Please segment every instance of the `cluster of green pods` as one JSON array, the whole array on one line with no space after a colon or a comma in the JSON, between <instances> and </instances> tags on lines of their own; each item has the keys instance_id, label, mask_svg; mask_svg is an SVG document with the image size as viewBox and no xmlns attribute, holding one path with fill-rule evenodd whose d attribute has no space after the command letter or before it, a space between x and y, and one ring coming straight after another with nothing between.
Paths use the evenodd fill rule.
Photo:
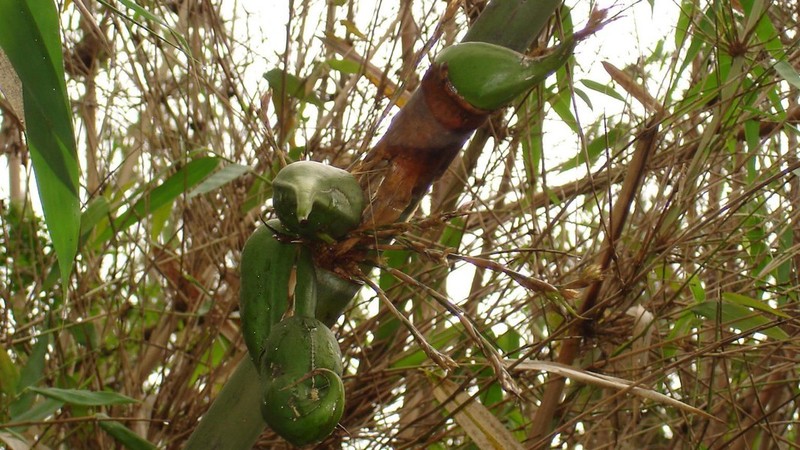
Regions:
<instances>
[{"instance_id":1,"label":"cluster of green pods","mask_svg":"<svg viewBox=\"0 0 800 450\"><path fill-rule=\"evenodd\" d=\"M317 162L299 161L286 166L272 179L273 205L277 217L258 228L246 242L241 258L240 310L245 344L261 376L262 392L261 413L267 424L288 441L299 446L321 441L335 429L344 411L344 387L342 381L342 357L336 338L327 325L334 322L357 292L359 286L315 265L308 243L332 243L345 236L360 224L365 204L364 194L357 180L346 171ZM434 67L444 75L449 93L479 111L490 112L501 108L543 80L571 57L574 40L567 40L548 56L532 59L507 48L481 42L466 42L445 49L436 58Z\"/></svg>"},{"instance_id":2,"label":"cluster of green pods","mask_svg":"<svg viewBox=\"0 0 800 450\"><path fill-rule=\"evenodd\" d=\"M243 337L250 356L258 369L262 387L261 414L266 423L277 433L294 445L301 446L321 441L335 429L344 411L344 386L342 382L342 357L336 337L326 324L334 323L358 290L360 286L325 269L316 267L308 243L315 241L329 242L345 235L360 223L364 203L363 194L355 178L345 171L319 163L303 161L289 164L277 174L273 182L273 205L278 217L258 227L245 243L240 261L240 311Z\"/></svg>"},{"instance_id":3,"label":"cluster of green pods","mask_svg":"<svg viewBox=\"0 0 800 450\"><path fill-rule=\"evenodd\" d=\"M301 236L328 241L340 238L359 225L364 207L364 197L362 189L356 179L348 172L338 168L313 161L299 161L288 165L279 172L272 181L273 203L277 216L285 226Z\"/></svg>"}]
</instances>

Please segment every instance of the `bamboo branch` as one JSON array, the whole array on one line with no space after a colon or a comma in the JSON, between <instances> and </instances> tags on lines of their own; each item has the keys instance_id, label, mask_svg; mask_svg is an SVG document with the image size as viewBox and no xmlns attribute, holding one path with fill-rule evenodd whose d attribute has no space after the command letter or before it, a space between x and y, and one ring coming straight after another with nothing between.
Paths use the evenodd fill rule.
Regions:
<instances>
[{"instance_id":1,"label":"bamboo branch","mask_svg":"<svg viewBox=\"0 0 800 450\"><path fill-rule=\"evenodd\" d=\"M649 122L636 138L638 142L621 191L612 211L612 217L606 232L601 254L597 262L602 272L606 272L614 258L616 242L620 237L630 210L631 205L639 189L645 171L645 167L653 152L659 137L658 128L661 117L657 115ZM566 365L571 365L579 354L580 345L588 331L588 327L594 319L602 313L602 303L598 303L598 295L603 284L601 279L590 285L584 293L579 312L570 324L570 328L559 352L557 362ZM549 434L549 426L560 400L566 379L557 375L551 375L546 383L546 389L540 407L535 413L531 428L530 438L539 445L545 444L541 441Z\"/></svg>"}]
</instances>

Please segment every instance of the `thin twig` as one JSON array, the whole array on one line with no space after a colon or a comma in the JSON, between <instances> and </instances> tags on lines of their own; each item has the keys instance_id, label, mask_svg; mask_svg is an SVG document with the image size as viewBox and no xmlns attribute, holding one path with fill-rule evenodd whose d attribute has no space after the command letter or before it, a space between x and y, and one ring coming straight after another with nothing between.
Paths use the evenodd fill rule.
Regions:
<instances>
[{"instance_id":1,"label":"thin twig","mask_svg":"<svg viewBox=\"0 0 800 450\"><path fill-rule=\"evenodd\" d=\"M386 295L384 291L368 277L361 273L358 278L371 288L385 305L393 314L412 334L417 342L425 353L440 367L447 372L451 371L457 368L458 364L451 358L432 347L421 333L407 317L400 312Z\"/></svg>"},{"instance_id":2,"label":"thin twig","mask_svg":"<svg viewBox=\"0 0 800 450\"><path fill-rule=\"evenodd\" d=\"M433 289L423 284L419 283L411 277L399 270L384 265L380 265L380 269L389 273L399 280L416 286L422 289L434 299L438 303L452 314L457 317L467 333L470 337L482 350L493 368L498 379L506 391L510 392L516 395L520 395L520 390L503 365L501 358L494 346L485 339L481 333L479 333L472 322L460 307L449 301L445 296Z\"/></svg>"}]
</instances>

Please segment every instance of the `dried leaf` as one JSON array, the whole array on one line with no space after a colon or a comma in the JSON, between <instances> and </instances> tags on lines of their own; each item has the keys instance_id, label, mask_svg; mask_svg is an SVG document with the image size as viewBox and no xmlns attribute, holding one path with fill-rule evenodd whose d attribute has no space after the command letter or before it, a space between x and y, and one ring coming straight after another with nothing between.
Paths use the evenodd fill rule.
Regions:
<instances>
[{"instance_id":1,"label":"dried leaf","mask_svg":"<svg viewBox=\"0 0 800 450\"><path fill-rule=\"evenodd\" d=\"M0 91L8 101L13 112L20 123L24 125L24 106L21 82L15 70L2 49L0 47Z\"/></svg>"},{"instance_id":2,"label":"dried leaf","mask_svg":"<svg viewBox=\"0 0 800 450\"><path fill-rule=\"evenodd\" d=\"M18 435L13 434L9 432L0 431L0 441L7 445L9 450L27 450L32 448L31 444Z\"/></svg>"},{"instance_id":3,"label":"dried leaf","mask_svg":"<svg viewBox=\"0 0 800 450\"><path fill-rule=\"evenodd\" d=\"M647 108L655 112L664 113L664 107L641 85L634 80L625 72L619 69L607 61L603 61L602 64L606 71L616 83L617 83L626 91L643 104Z\"/></svg>"},{"instance_id":4,"label":"dried leaf","mask_svg":"<svg viewBox=\"0 0 800 450\"><path fill-rule=\"evenodd\" d=\"M662 403L716 421L722 420L701 410L655 391L637 386L634 382L616 377L594 373L561 364L555 362L506 360L506 364L518 370L543 371L554 373L563 377L600 387L622 390L626 390L635 395Z\"/></svg>"},{"instance_id":5,"label":"dried leaf","mask_svg":"<svg viewBox=\"0 0 800 450\"><path fill-rule=\"evenodd\" d=\"M433 393L438 402L442 403L445 409L452 414L454 419L481 450L494 449L523 449L521 445L495 415L483 405L472 398L469 394L459 391L459 385L446 379L438 379L431 376L430 380L434 385Z\"/></svg>"}]
</instances>

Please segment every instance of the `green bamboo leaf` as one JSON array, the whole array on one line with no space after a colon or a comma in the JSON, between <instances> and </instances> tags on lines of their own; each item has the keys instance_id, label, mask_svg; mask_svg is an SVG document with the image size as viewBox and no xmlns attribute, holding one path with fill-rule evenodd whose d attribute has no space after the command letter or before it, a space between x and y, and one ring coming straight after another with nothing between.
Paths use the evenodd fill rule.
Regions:
<instances>
[{"instance_id":1,"label":"green bamboo leaf","mask_svg":"<svg viewBox=\"0 0 800 450\"><path fill-rule=\"evenodd\" d=\"M43 388L35 387L29 387L29 390L49 398L73 405L86 406L103 406L107 405L137 403L136 400L118 393L109 391L93 391L74 389L66 389L47 387Z\"/></svg>"},{"instance_id":2,"label":"green bamboo leaf","mask_svg":"<svg viewBox=\"0 0 800 450\"><path fill-rule=\"evenodd\" d=\"M769 243L769 233L766 228L765 217L764 213L758 213L757 208L753 208L755 211L745 218L742 224L746 239L742 244L749 255L750 269L751 274L757 282L757 286L764 286L764 281L759 279L759 275L764 268L771 263L772 259ZM748 205L743 209L749 209L754 205L763 205L764 199L760 196L755 196Z\"/></svg>"},{"instance_id":3,"label":"green bamboo leaf","mask_svg":"<svg viewBox=\"0 0 800 450\"><path fill-rule=\"evenodd\" d=\"M110 239L115 232L122 231L166 205L170 204L181 195L196 186L218 167L220 159L216 157L202 157L191 161L153 190L145 193L138 199L132 207L113 221L113 225L102 230L93 242L94 247Z\"/></svg>"},{"instance_id":4,"label":"green bamboo leaf","mask_svg":"<svg viewBox=\"0 0 800 450\"><path fill-rule=\"evenodd\" d=\"M758 155L760 148L760 124L755 120L747 120L744 124L745 139L750 155ZM756 166L756 156L751 156L745 163L747 171L746 172L746 182L750 184L754 183L758 173Z\"/></svg>"},{"instance_id":5,"label":"green bamboo leaf","mask_svg":"<svg viewBox=\"0 0 800 450\"><path fill-rule=\"evenodd\" d=\"M516 357L518 355L523 337L519 332L511 328L509 328L505 333L501 335L495 340L497 345L506 357Z\"/></svg>"},{"instance_id":6,"label":"green bamboo leaf","mask_svg":"<svg viewBox=\"0 0 800 450\"><path fill-rule=\"evenodd\" d=\"M332 69L341 72L345 74L357 74L362 70L362 66L358 62L350 60L340 59L329 59L325 61Z\"/></svg>"},{"instance_id":7,"label":"green bamboo leaf","mask_svg":"<svg viewBox=\"0 0 800 450\"><path fill-rule=\"evenodd\" d=\"M200 377L212 372L223 365L223 363L231 350L231 343L221 335L220 338L215 340L211 348L206 351L199 360L205 362L202 364L198 364L192 374L189 380L190 385L194 385Z\"/></svg>"},{"instance_id":8,"label":"green bamboo leaf","mask_svg":"<svg viewBox=\"0 0 800 450\"><path fill-rule=\"evenodd\" d=\"M366 40L367 36L363 33L353 21L345 19L339 20L339 24L345 27L348 32L362 39Z\"/></svg>"},{"instance_id":9,"label":"green bamboo leaf","mask_svg":"<svg viewBox=\"0 0 800 450\"><path fill-rule=\"evenodd\" d=\"M415 347L400 355L397 359L390 364L390 368L395 369L405 369L418 367L430 359L422 349ZM425 338L431 346L438 350L444 349L448 343L456 341L462 337L462 332L456 327L450 326L430 337Z\"/></svg>"},{"instance_id":10,"label":"green bamboo leaf","mask_svg":"<svg viewBox=\"0 0 800 450\"><path fill-rule=\"evenodd\" d=\"M576 87L574 87L574 91L576 95L580 97L589 108L590 110L594 110L591 100L587 94L582 90Z\"/></svg>"},{"instance_id":11,"label":"green bamboo leaf","mask_svg":"<svg viewBox=\"0 0 800 450\"><path fill-rule=\"evenodd\" d=\"M792 258L786 258L784 262L782 263L772 272L776 279L778 285L789 285L794 276L794 266ZM789 254L790 250L794 245L795 241L795 236L794 231L791 227L787 227L780 237L780 245L779 254ZM781 302L795 298L796 293L791 290L786 300L781 301Z\"/></svg>"},{"instance_id":12,"label":"green bamboo leaf","mask_svg":"<svg viewBox=\"0 0 800 450\"><path fill-rule=\"evenodd\" d=\"M692 294L695 301L699 303L705 301L706 297L706 293L704 288L700 280L696 276L692 276L688 282L688 286Z\"/></svg>"},{"instance_id":13,"label":"green bamboo leaf","mask_svg":"<svg viewBox=\"0 0 800 450\"><path fill-rule=\"evenodd\" d=\"M132 450L153 450L157 448L156 446L140 436L127 427L117 421L110 420L106 414L99 413L95 415L101 428L126 448Z\"/></svg>"},{"instance_id":14,"label":"green bamboo leaf","mask_svg":"<svg viewBox=\"0 0 800 450\"><path fill-rule=\"evenodd\" d=\"M169 203L197 185L218 167L220 159L216 157L202 157L191 161L150 192L146 194L135 203L133 207L115 221L115 229L120 230L138 222L141 218Z\"/></svg>"},{"instance_id":15,"label":"green bamboo leaf","mask_svg":"<svg viewBox=\"0 0 800 450\"><path fill-rule=\"evenodd\" d=\"M481 392L479 397L482 404L487 407L492 407L500 403L504 398L502 386L497 381L490 383L488 388ZM487 377L479 377L485 379Z\"/></svg>"},{"instance_id":16,"label":"green bamboo leaf","mask_svg":"<svg viewBox=\"0 0 800 450\"><path fill-rule=\"evenodd\" d=\"M250 167L237 164L228 164L204 180L187 195L187 199L210 192L234 180L251 171Z\"/></svg>"},{"instance_id":17,"label":"green bamboo leaf","mask_svg":"<svg viewBox=\"0 0 800 450\"><path fill-rule=\"evenodd\" d=\"M132 10L133 10L135 15L138 15L146 19L168 28L168 25L160 18L154 15L140 6L134 2L129 0L119 0L123 5Z\"/></svg>"},{"instance_id":18,"label":"green bamboo leaf","mask_svg":"<svg viewBox=\"0 0 800 450\"><path fill-rule=\"evenodd\" d=\"M466 223L464 219L460 217L456 217L449 222L443 231L442 236L440 239L440 244L446 247L453 249L457 251L460 247L463 236Z\"/></svg>"},{"instance_id":19,"label":"green bamboo leaf","mask_svg":"<svg viewBox=\"0 0 800 450\"><path fill-rule=\"evenodd\" d=\"M268 199L272 198L272 191L270 182L263 177L257 176L253 182L245 197L240 210L241 214L246 214L256 208L261 208Z\"/></svg>"},{"instance_id":20,"label":"green bamboo leaf","mask_svg":"<svg viewBox=\"0 0 800 450\"><path fill-rule=\"evenodd\" d=\"M778 326L764 327L775 321L762 315L760 311L755 312L742 305L724 302L720 303L712 300L695 305L691 309L694 313L707 319L714 321L718 321L728 328L741 330L744 334L749 331L758 329L758 332L777 340L784 340L788 339L788 334ZM718 319L718 307L721 312L721 317Z\"/></svg>"},{"instance_id":21,"label":"green bamboo leaf","mask_svg":"<svg viewBox=\"0 0 800 450\"><path fill-rule=\"evenodd\" d=\"M762 11L759 15L759 19L754 30L761 46L769 52L772 57L778 59L785 57L785 52L778 33L770 18L769 14L763 13L767 6L763 0L742 0L740 3L744 9L747 16L753 15L753 9L756 1L760 3L756 9Z\"/></svg>"},{"instance_id":22,"label":"green bamboo leaf","mask_svg":"<svg viewBox=\"0 0 800 450\"><path fill-rule=\"evenodd\" d=\"M794 68L787 61L782 60L775 63L775 69L780 76L786 81L794 87L800 89L800 76Z\"/></svg>"},{"instance_id":23,"label":"green bamboo leaf","mask_svg":"<svg viewBox=\"0 0 800 450\"><path fill-rule=\"evenodd\" d=\"M22 83L25 114L26 135L46 223L58 259L63 288L66 292L74 258L77 252L80 223L79 184L79 170L75 140L64 75L58 16L54 3L50 0L12 0L0 2L0 46L12 64Z\"/></svg>"},{"instance_id":24,"label":"green bamboo leaf","mask_svg":"<svg viewBox=\"0 0 800 450\"><path fill-rule=\"evenodd\" d=\"M3 394L12 397L16 395L16 389L19 378L19 373L16 366L9 356L4 346L0 346L0 394Z\"/></svg>"},{"instance_id":25,"label":"green bamboo leaf","mask_svg":"<svg viewBox=\"0 0 800 450\"><path fill-rule=\"evenodd\" d=\"M679 9L680 12L678 17L678 21L675 27L674 44L677 49L681 49L690 27L691 22L695 7L693 2L690 0L683 0Z\"/></svg>"},{"instance_id":26,"label":"green bamboo leaf","mask_svg":"<svg viewBox=\"0 0 800 450\"><path fill-rule=\"evenodd\" d=\"M411 252L404 250L398 250L394 249L384 251L382 255L388 266L391 267L401 269L410 262L412 256ZM382 271L379 276L379 285L382 290L388 291L397 284L399 283L395 277L389 273L384 272Z\"/></svg>"},{"instance_id":27,"label":"green bamboo leaf","mask_svg":"<svg viewBox=\"0 0 800 450\"><path fill-rule=\"evenodd\" d=\"M64 402L54 399L46 398L43 400L35 403L29 408L22 412L18 415L12 416L12 421L18 423L42 421L51 416L64 405Z\"/></svg>"},{"instance_id":28,"label":"green bamboo leaf","mask_svg":"<svg viewBox=\"0 0 800 450\"><path fill-rule=\"evenodd\" d=\"M98 344L99 340L97 331L94 324L88 321L73 323L65 326L65 327L73 337L78 344L84 346L89 350L98 348Z\"/></svg>"},{"instance_id":29,"label":"green bamboo leaf","mask_svg":"<svg viewBox=\"0 0 800 450\"><path fill-rule=\"evenodd\" d=\"M559 171L564 171L583 166L588 161L590 165L596 161L598 157L604 153L608 149L613 149L618 141L625 136L624 131L617 126L602 135L597 137L587 144L586 152L581 151L573 158L567 161L558 168Z\"/></svg>"},{"instance_id":30,"label":"green bamboo leaf","mask_svg":"<svg viewBox=\"0 0 800 450\"><path fill-rule=\"evenodd\" d=\"M590 89L603 94L620 101L625 103L625 98L614 90L613 87L592 80L586 79L581 79L579 82L589 89Z\"/></svg>"},{"instance_id":31,"label":"green bamboo leaf","mask_svg":"<svg viewBox=\"0 0 800 450\"><path fill-rule=\"evenodd\" d=\"M666 342L672 343L676 341L680 338L685 337L691 334L691 330L700 319L689 311L686 311L680 315L678 319L673 322L672 327L668 333ZM680 348L677 344L667 344L663 349L663 354L665 358L670 358L674 356Z\"/></svg>"},{"instance_id":32,"label":"green bamboo leaf","mask_svg":"<svg viewBox=\"0 0 800 450\"><path fill-rule=\"evenodd\" d=\"M523 163L525 168L526 175L526 179L531 185L533 192L538 176L543 149L543 123L541 119L544 115L543 105L539 91L534 91L524 99L521 105L519 113L517 115L519 119L525 121L521 125L521 139Z\"/></svg>"},{"instance_id":33,"label":"green bamboo leaf","mask_svg":"<svg viewBox=\"0 0 800 450\"><path fill-rule=\"evenodd\" d=\"M723 292L721 298L725 301L754 309L781 317L789 319L789 315L779 310L770 307L766 302L755 299L738 293L730 292Z\"/></svg>"},{"instance_id":34,"label":"green bamboo leaf","mask_svg":"<svg viewBox=\"0 0 800 450\"><path fill-rule=\"evenodd\" d=\"M648 65L655 62L660 62L665 60L667 56L664 54L664 50L665 40L661 38L656 44L655 48L653 49L644 61L643 64Z\"/></svg>"},{"instance_id":35,"label":"green bamboo leaf","mask_svg":"<svg viewBox=\"0 0 800 450\"><path fill-rule=\"evenodd\" d=\"M27 362L20 372L16 390L20 395L9 407L10 416L15 417L28 410L33 403L35 395L29 392L23 392L27 388L37 383L42 379L44 371L46 354L49 343L50 334L43 334L37 340L32 349Z\"/></svg>"},{"instance_id":36,"label":"green bamboo leaf","mask_svg":"<svg viewBox=\"0 0 800 450\"><path fill-rule=\"evenodd\" d=\"M167 204L151 212L151 225L150 236L153 241L156 241L164 229L172 213L173 209L171 204Z\"/></svg>"},{"instance_id":37,"label":"green bamboo leaf","mask_svg":"<svg viewBox=\"0 0 800 450\"><path fill-rule=\"evenodd\" d=\"M89 202L81 216L81 227L80 232L82 241L86 240L86 237L95 227L99 222L105 218L107 218L110 211L110 206L107 199L102 196L95 198Z\"/></svg>"},{"instance_id":38,"label":"green bamboo leaf","mask_svg":"<svg viewBox=\"0 0 800 450\"><path fill-rule=\"evenodd\" d=\"M563 122L565 124L570 127L573 132L577 133L578 130L577 121L571 110L572 106L569 90L561 90L558 94L551 96L548 101L550 104L554 112L556 112Z\"/></svg>"},{"instance_id":39,"label":"green bamboo leaf","mask_svg":"<svg viewBox=\"0 0 800 450\"><path fill-rule=\"evenodd\" d=\"M273 99L278 100L281 94L293 97L301 101L312 104L319 107L323 106L322 101L312 92L308 92L306 88L306 81L296 76L277 68L264 73L264 77L268 82L274 93Z\"/></svg>"},{"instance_id":40,"label":"green bamboo leaf","mask_svg":"<svg viewBox=\"0 0 800 450\"><path fill-rule=\"evenodd\" d=\"M190 57L192 57L191 48L185 38L174 29L168 25L166 21L159 17L151 13L134 2L129 0L120 0L121 4L134 11L133 17L126 15L128 14L115 6L117 5L111 3L106 0L97 0L112 11L129 21L146 30L159 40L180 50ZM152 29L145 23L137 21L140 17L157 25L167 30L171 36L177 40L177 44L160 35L157 31Z\"/></svg>"},{"instance_id":41,"label":"green bamboo leaf","mask_svg":"<svg viewBox=\"0 0 800 450\"><path fill-rule=\"evenodd\" d=\"M706 45L707 36L713 36L715 32L713 24L714 22L709 16L710 12L706 12L699 17L698 30L692 33L688 49L687 49L678 73L682 74L687 67L691 64ZM695 27L688 25L695 20L697 13L692 1L685 1L681 8L682 13L679 18L678 29L678 33L676 33L676 48L682 48L686 34ZM680 40L677 39L679 34L681 34Z\"/></svg>"}]
</instances>

